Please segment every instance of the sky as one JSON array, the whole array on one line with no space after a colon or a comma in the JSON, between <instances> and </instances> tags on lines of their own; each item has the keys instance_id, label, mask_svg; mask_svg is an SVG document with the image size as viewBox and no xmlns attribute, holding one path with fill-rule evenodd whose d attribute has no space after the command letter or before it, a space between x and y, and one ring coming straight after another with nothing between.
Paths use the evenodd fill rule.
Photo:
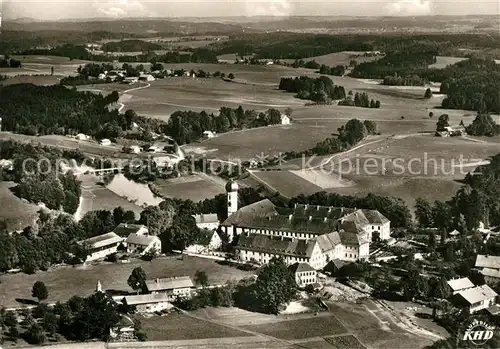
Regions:
<instances>
[{"instance_id":1,"label":"sky","mask_svg":"<svg viewBox=\"0 0 500 349\"><path fill-rule=\"evenodd\" d=\"M0 0L1 12L4 19L29 18L44 20L95 18L158 17L211 17L234 16L286 16L299 15L358 16L406 16L439 15L500 14L500 0L301 0L152 0Z\"/></svg>"}]
</instances>

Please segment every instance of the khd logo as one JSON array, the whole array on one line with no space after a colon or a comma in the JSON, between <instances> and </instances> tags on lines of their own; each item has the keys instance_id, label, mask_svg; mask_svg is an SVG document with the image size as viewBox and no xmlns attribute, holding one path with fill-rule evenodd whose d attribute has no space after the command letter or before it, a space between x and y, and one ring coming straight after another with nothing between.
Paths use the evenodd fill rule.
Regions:
<instances>
[{"instance_id":1,"label":"khd logo","mask_svg":"<svg viewBox=\"0 0 500 349\"><path fill-rule=\"evenodd\" d=\"M472 344L479 346L484 345L487 341L493 337L495 327L490 325L483 321L479 321L475 319L472 323L468 326L463 335L462 340L472 342Z\"/></svg>"}]
</instances>

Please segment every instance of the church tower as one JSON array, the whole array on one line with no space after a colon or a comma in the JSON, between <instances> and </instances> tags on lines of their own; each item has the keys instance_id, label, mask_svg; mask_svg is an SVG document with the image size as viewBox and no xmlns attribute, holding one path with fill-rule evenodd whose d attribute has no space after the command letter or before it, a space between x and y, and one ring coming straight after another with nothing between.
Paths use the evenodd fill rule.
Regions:
<instances>
[{"instance_id":1,"label":"church tower","mask_svg":"<svg viewBox=\"0 0 500 349\"><path fill-rule=\"evenodd\" d=\"M227 209L228 217L233 213L237 211L238 209L238 189L239 187L237 183L231 180L226 184L227 200Z\"/></svg>"}]
</instances>

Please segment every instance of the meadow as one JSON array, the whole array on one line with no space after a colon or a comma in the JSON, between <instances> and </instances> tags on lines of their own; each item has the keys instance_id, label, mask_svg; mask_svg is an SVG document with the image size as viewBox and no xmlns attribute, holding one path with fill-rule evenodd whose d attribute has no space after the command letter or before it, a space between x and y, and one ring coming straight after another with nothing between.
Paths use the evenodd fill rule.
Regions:
<instances>
[{"instance_id":1,"label":"meadow","mask_svg":"<svg viewBox=\"0 0 500 349\"><path fill-rule=\"evenodd\" d=\"M7 224L8 229L17 231L21 230L25 227L33 224L38 217L38 211L42 208L34 204L29 203L24 200L19 198L13 194L10 188L14 187L16 184L12 182L0 182L0 220L4 220Z\"/></svg>"},{"instance_id":2,"label":"meadow","mask_svg":"<svg viewBox=\"0 0 500 349\"><path fill-rule=\"evenodd\" d=\"M193 277L198 270L206 272L210 284L224 283L229 280L238 280L253 273L220 264L213 260L186 256L182 259L178 256L156 258L153 263L139 260L134 260L127 264L105 263L94 265L62 266L55 267L46 272L40 271L35 274L29 275L23 273L3 275L0 284L0 306L12 307L21 305L17 300L32 299L31 294L32 285L37 281L44 281L50 294L46 302L65 301L74 295L87 296L94 292L97 281L101 281L103 289L119 292L133 292L127 284L127 280L133 269L140 266L144 269L148 278L159 278L179 276L189 276Z\"/></svg>"},{"instance_id":3,"label":"meadow","mask_svg":"<svg viewBox=\"0 0 500 349\"><path fill-rule=\"evenodd\" d=\"M176 198L189 199L195 202L201 201L208 198L212 198L219 194L225 193L224 185L224 181L219 181L211 180L209 177L197 174L187 177L182 177L165 180L155 180L154 185L160 195L165 198Z\"/></svg>"}]
</instances>

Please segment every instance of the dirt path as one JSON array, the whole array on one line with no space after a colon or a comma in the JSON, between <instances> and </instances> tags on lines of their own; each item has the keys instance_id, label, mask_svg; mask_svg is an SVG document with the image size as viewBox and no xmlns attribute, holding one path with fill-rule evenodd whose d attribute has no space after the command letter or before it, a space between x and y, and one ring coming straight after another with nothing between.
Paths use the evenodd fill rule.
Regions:
<instances>
[{"instance_id":1,"label":"dirt path","mask_svg":"<svg viewBox=\"0 0 500 349\"><path fill-rule=\"evenodd\" d=\"M141 86L125 90L124 92L123 90L121 97L120 95L120 99L125 96L127 95L127 93L138 90L149 88L151 85L152 84L148 83L144 86ZM123 102L119 102L117 103L121 106L120 107L118 110L118 112L120 112L125 108L125 104Z\"/></svg>"}]
</instances>

